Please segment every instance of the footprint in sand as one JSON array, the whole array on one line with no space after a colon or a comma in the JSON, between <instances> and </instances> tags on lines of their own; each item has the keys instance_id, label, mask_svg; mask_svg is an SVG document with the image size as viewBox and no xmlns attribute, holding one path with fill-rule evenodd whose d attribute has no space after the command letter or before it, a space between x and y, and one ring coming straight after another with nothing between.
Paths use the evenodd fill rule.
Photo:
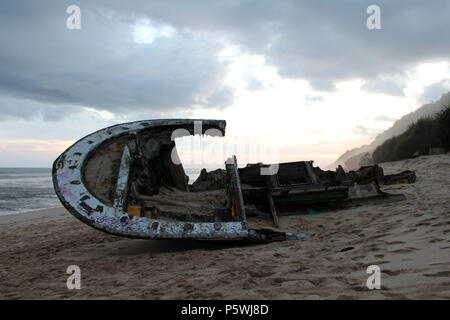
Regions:
<instances>
[{"instance_id":1,"label":"footprint in sand","mask_svg":"<svg viewBox=\"0 0 450 320\"><path fill-rule=\"evenodd\" d=\"M274 274L274 272L267 270L251 270L247 271L250 276L253 277L259 278L262 277L268 277Z\"/></svg>"},{"instance_id":2,"label":"footprint in sand","mask_svg":"<svg viewBox=\"0 0 450 320\"><path fill-rule=\"evenodd\" d=\"M440 271L442 272L438 272L433 274L424 274L424 276L431 277L449 277L450 275L450 271Z\"/></svg>"},{"instance_id":3,"label":"footprint in sand","mask_svg":"<svg viewBox=\"0 0 450 320\"><path fill-rule=\"evenodd\" d=\"M315 279L308 279L307 281L311 283L315 286L317 287L321 285L321 284L326 282L328 280L324 278L317 278Z\"/></svg>"},{"instance_id":4,"label":"footprint in sand","mask_svg":"<svg viewBox=\"0 0 450 320\"><path fill-rule=\"evenodd\" d=\"M389 251L391 253L408 253L416 250L420 250L416 248L409 247L407 248L400 249Z\"/></svg>"},{"instance_id":5,"label":"footprint in sand","mask_svg":"<svg viewBox=\"0 0 450 320\"><path fill-rule=\"evenodd\" d=\"M358 292L365 292L367 291L367 287L366 286L358 285L354 285L353 284L352 289Z\"/></svg>"},{"instance_id":6,"label":"footprint in sand","mask_svg":"<svg viewBox=\"0 0 450 320\"><path fill-rule=\"evenodd\" d=\"M449 224L449 222L440 222L442 223L437 223L432 225L433 227L444 226Z\"/></svg>"},{"instance_id":7,"label":"footprint in sand","mask_svg":"<svg viewBox=\"0 0 450 320\"><path fill-rule=\"evenodd\" d=\"M423 222L421 223L419 223L415 225L416 227L423 226L429 226L430 224L431 223Z\"/></svg>"},{"instance_id":8,"label":"footprint in sand","mask_svg":"<svg viewBox=\"0 0 450 320\"><path fill-rule=\"evenodd\" d=\"M387 244L392 245L398 244L402 244L405 242L401 241L389 241L391 242L387 241L386 242Z\"/></svg>"},{"instance_id":9,"label":"footprint in sand","mask_svg":"<svg viewBox=\"0 0 450 320\"><path fill-rule=\"evenodd\" d=\"M387 269L383 269L382 268L381 273L384 273L390 276L395 276L400 274L404 272L404 270L395 270Z\"/></svg>"},{"instance_id":10,"label":"footprint in sand","mask_svg":"<svg viewBox=\"0 0 450 320\"><path fill-rule=\"evenodd\" d=\"M406 296L402 294L387 292L383 292L382 290L382 294L388 297L389 298L394 299L398 300L396 299L403 300L408 299L407 296ZM383 287L382 288L383 290Z\"/></svg>"},{"instance_id":11,"label":"footprint in sand","mask_svg":"<svg viewBox=\"0 0 450 320\"><path fill-rule=\"evenodd\" d=\"M285 278L281 277L277 277L270 279L273 285L280 285L285 282L290 281L292 281L292 279Z\"/></svg>"},{"instance_id":12,"label":"footprint in sand","mask_svg":"<svg viewBox=\"0 0 450 320\"><path fill-rule=\"evenodd\" d=\"M249 279L244 281L243 280L242 287L242 288L246 290L257 286L258 284L258 283L251 279Z\"/></svg>"},{"instance_id":13,"label":"footprint in sand","mask_svg":"<svg viewBox=\"0 0 450 320\"><path fill-rule=\"evenodd\" d=\"M286 258L290 256L286 254L274 253L273 256L279 258Z\"/></svg>"},{"instance_id":14,"label":"footprint in sand","mask_svg":"<svg viewBox=\"0 0 450 320\"><path fill-rule=\"evenodd\" d=\"M309 270L309 268L307 267L298 267L300 268L296 268L290 271L291 272L297 273L298 272L303 272Z\"/></svg>"},{"instance_id":15,"label":"footprint in sand","mask_svg":"<svg viewBox=\"0 0 450 320\"><path fill-rule=\"evenodd\" d=\"M391 261L386 260L382 260L380 261L375 261L370 264L378 265L381 265L391 263Z\"/></svg>"}]
</instances>

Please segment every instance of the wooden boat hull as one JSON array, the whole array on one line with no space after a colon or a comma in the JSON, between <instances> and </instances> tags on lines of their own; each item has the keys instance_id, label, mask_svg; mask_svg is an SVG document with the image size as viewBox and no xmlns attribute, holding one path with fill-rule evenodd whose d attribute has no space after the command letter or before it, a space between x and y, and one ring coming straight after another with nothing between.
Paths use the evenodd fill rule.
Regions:
<instances>
[{"instance_id":1,"label":"wooden boat hull","mask_svg":"<svg viewBox=\"0 0 450 320\"><path fill-rule=\"evenodd\" d=\"M82 175L87 166L90 158L106 141L130 135L136 135L143 131L155 129L159 131L172 131L178 128L184 129L192 133L195 120L177 119L170 120L156 120L140 121L117 125L100 130L81 139L66 150L54 161L52 174L55 191L65 208L73 215L85 223L97 229L116 235L140 238L159 239L189 238L202 239L244 239L249 237L249 232L244 221L230 222L197 222L167 221L160 219L152 219L130 215L123 206L106 203L93 194L85 184L86 177ZM225 121L215 120L201 120L204 132L212 127L225 132ZM126 184L127 172L119 183Z\"/></svg>"}]
</instances>

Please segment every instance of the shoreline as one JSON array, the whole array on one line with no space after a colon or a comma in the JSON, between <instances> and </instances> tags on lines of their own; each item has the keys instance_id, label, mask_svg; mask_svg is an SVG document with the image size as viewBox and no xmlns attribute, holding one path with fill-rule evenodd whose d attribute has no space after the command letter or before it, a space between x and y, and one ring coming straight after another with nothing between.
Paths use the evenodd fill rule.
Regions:
<instances>
[{"instance_id":1,"label":"shoreline","mask_svg":"<svg viewBox=\"0 0 450 320\"><path fill-rule=\"evenodd\" d=\"M50 207L44 208L40 208L28 210L21 211L16 211L0 212L0 219L5 216L7 216L19 214L31 214L36 212L50 210L54 209L63 208L63 206L61 205L59 206Z\"/></svg>"},{"instance_id":2,"label":"shoreline","mask_svg":"<svg viewBox=\"0 0 450 320\"><path fill-rule=\"evenodd\" d=\"M55 207L43 209L37 209L29 211L15 213L3 215L0 215L0 225L5 224L12 223L16 224L27 223L42 223L46 221L63 217L70 216L70 214L64 207L60 206L61 207Z\"/></svg>"}]
</instances>

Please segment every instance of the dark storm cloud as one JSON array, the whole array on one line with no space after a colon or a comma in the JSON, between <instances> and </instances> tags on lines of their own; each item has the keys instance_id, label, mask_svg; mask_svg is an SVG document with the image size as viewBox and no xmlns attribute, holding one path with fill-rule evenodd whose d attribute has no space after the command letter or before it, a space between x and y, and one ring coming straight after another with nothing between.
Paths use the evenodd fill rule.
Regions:
<instances>
[{"instance_id":1,"label":"dark storm cloud","mask_svg":"<svg viewBox=\"0 0 450 320\"><path fill-rule=\"evenodd\" d=\"M185 109L193 105L215 108L231 105L233 98L231 89L223 86L222 82L227 70L227 65L218 61L216 55L223 45L206 35L181 30L170 37L156 37L152 43L137 44L134 40L134 27L141 17L133 13L81 2L82 30L68 30L65 24L68 16L66 9L70 2L66 1L37 3L28 2L0 3L0 37L2 44L0 51L0 89L2 120L10 117L59 119L70 110L64 106L73 105L111 111L117 114L133 112L171 112ZM48 111L35 106L34 102L47 103Z\"/></svg>"},{"instance_id":2,"label":"dark storm cloud","mask_svg":"<svg viewBox=\"0 0 450 320\"><path fill-rule=\"evenodd\" d=\"M59 89L47 88L41 85L40 82L14 74L7 70L0 68L0 92L6 95L19 96L26 98L45 102L56 103L71 102L76 103L78 99L69 93Z\"/></svg>"},{"instance_id":3,"label":"dark storm cloud","mask_svg":"<svg viewBox=\"0 0 450 320\"><path fill-rule=\"evenodd\" d=\"M406 68L422 62L437 59L450 59L450 42L446 33L450 28L450 2L446 0L429 1L413 0L407 2L397 1L330 1L326 0L310 1L287 0L281 1L188 1L140 1L140 11L181 28L185 27L213 32L221 32L228 35L229 39L250 52L264 55L267 63L275 65L281 76L306 79L316 88L322 90L333 90L336 81L358 78L375 81L380 75L401 75ZM381 9L381 30L370 30L366 27L367 7L374 4L379 5ZM131 8L129 4L121 4L125 11Z\"/></svg>"},{"instance_id":4,"label":"dark storm cloud","mask_svg":"<svg viewBox=\"0 0 450 320\"><path fill-rule=\"evenodd\" d=\"M405 80L402 76L405 70L422 62L450 58L450 43L447 33L450 28L450 2L446 0L425 1L413 0L407 2L395 1L301 1L295 0L273 1L266 0L194 1L177 0L167 1L137 1L102 0L98 1L76 1L82 11L82 30L70 31L65 26L67 15L65 10L73 1L4 1L0 3L0 95L26 99L49 103L55 106L68 104L108 110L118 114L147 111L169 112L197 105L205 107L223 107L232 103L233 94L231 89L223 86L223 79L227 71L227 64L217 60L216 55L224 46L219 40L225 38L248 53L263 55L267 64L275 66L282 77L306 79L317 90L335 90L335 82L359 78L366 80L365 90L401 95ZM145 16L155 22L172 25L178 31L171 37L158 37L151 44L139 45L133 41L133 25ZM366 25L366 7L375 3L381 7L381 30L367 30Z\"/></svg>"},{"instance_id":5,"label":"dark storm cloud","mask_svg":"<svg viewBox=\"0 0 450 320\"><path fill-rule=\"evenodd\" d=\"M71 105L62 103L57 105L49 103L36 101L36 100L22 98L18 99L11 96L6 96L0 95L0 121L23 119L28 120L58 121L69 115L74 115L82 110L78 107Z\"/></svg>"}]
</instances>

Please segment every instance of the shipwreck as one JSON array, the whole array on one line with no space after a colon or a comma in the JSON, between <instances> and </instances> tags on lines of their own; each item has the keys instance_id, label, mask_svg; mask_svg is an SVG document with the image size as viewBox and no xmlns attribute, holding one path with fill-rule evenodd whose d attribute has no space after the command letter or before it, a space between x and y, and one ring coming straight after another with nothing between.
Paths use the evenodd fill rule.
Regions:
<instances>
[{"instance_id":1,"label":"shipwreck","mask_svg":"<svg viewBox=\"0 0 450 320\"><path fill-rule=\"evenodd\" d=\"M111 126L93 133L79 140L66 150L54 161L52 174L55 191L65 208L74 216L90 226L108 233L121 236L152 239L181 239L275 241L302 239L304 234L294 234L280 230L280 220L283 214L300 214L312 210L337 209L361 204L404 200L404 195L393 195L381 191L379 185L383 180L383 174L378 166L363 168L357 172L346 172L339 166L336 171L325 171L313 166L312 160L277 164L278 171L268 174L262 174L269 165L258 163L239 168L235 155L225 161L225 169L219 169L210 174L203 170L198 180L190 186L182 164L173 161L177 156L173 132L177 130L189 135L219 132L224 136L226 123L222 120L171 119L139 121ZM270 226L253 223L255 219L270 221ZM199 120L202 124L201 132L194 130L194 125ZM414 173L407 173L406 177L410 179ZM405 173L400 178L405 179Z\"/></svg>"}]
</instances>

